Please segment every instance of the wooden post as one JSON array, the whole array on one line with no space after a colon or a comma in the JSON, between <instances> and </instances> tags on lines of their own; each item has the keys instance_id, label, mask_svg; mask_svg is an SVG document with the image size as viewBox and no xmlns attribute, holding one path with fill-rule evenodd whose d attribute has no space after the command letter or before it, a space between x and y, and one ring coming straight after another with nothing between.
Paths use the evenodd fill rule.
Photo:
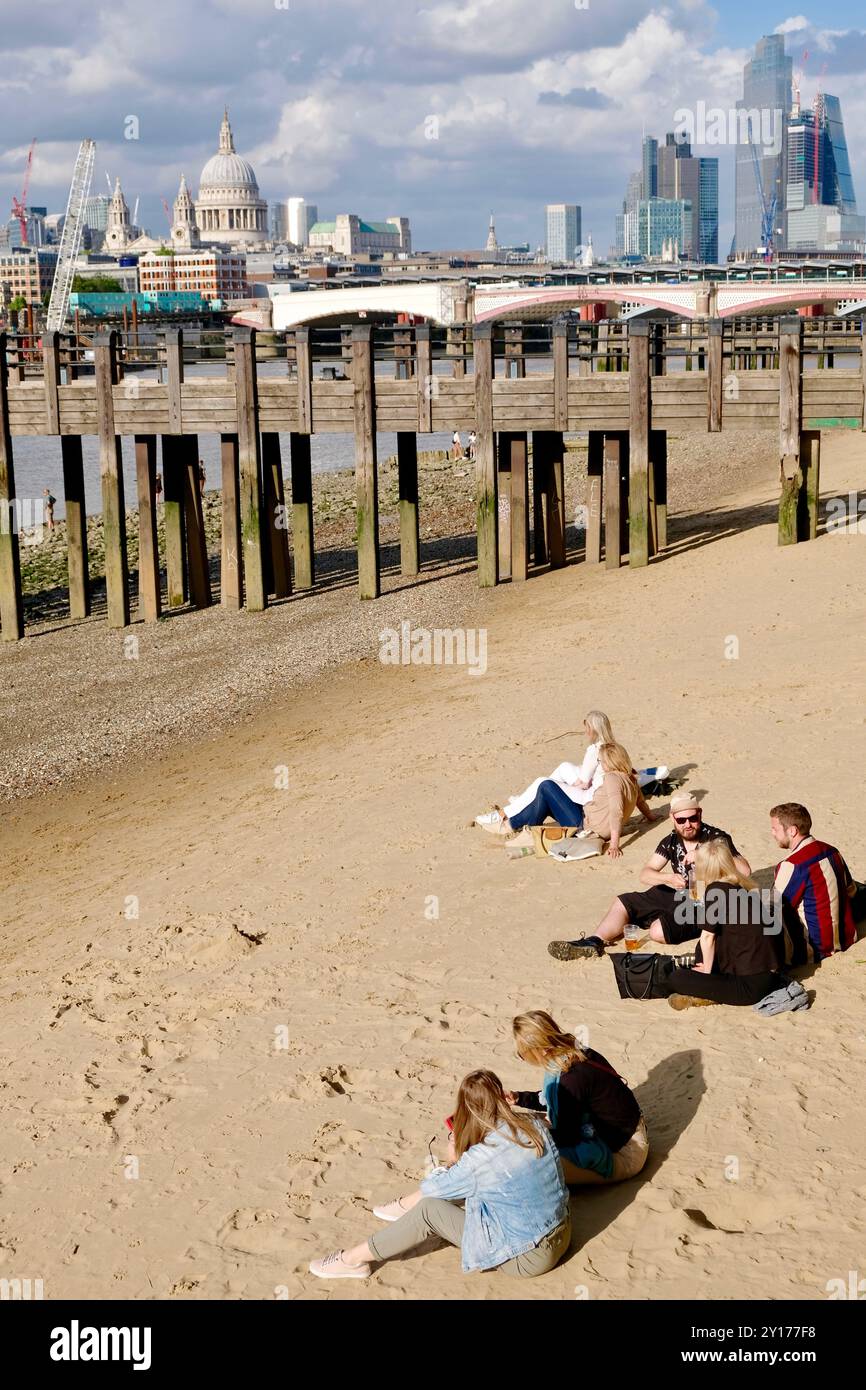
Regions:
<instances>
[{"instance_id":1,"label":"wooden post","mask_svg":"<svg viewBox=\"0 0 866 1390\"><path fill-rule=\"evenodd\" d=\"M802 322L799 318L785 318L780 323L780 425L781 493L779 511L779 526L778 539L780 545L796 543L798 539L798 520L799 500L803 482L800 460L802 410L801 381L801 344Z\"/></svg>"},{"instance_id":2,"label":"wooden post","mask_svg":"<svg viewBox=\"0 0 866 1390\"><path fill-rule=\"evenodd\" d=\"M182 436L178 442L183 458L184 505L190 601L195 608L209 607L211 603L211 593L207 547L204 524L203 503L200 489L198 435Z\"/></svg>"},{"instance_id":3,"label":"wooden post","mask_svg":"<svg viewBox=\"0 0 866 1390\"><path fill-rule=\"evenodd\" d=\"M279 433L265 432L261 436L264 503L267 531L269 539L273 592L276 598L290 597L292 591L287 522Z\"/></svg>"},{"instance_id":4,"label":"wooden post","mask_svg":"<svg viewBox=\"0 0 866 1390\"><path fill-rule=\"evenodd\" d=\"M628 481L630 476L629 463L630 438L629 434L619 432L605 435L604 456L605 542L605 562L608 569L619 569L626 542L629 493Z\"/></svg>"},{"instance_id":5,"label":"wooden post","mask_svg":"<svg viewBox=\"0 0 866 1390\"><path fill-rule=\"evenodd\" d=\"M0 332L0 623L3 641L19 640L24 636L23 605L18 528L15 504L15 484L13 454L9 420L7 348L7 334Z\"/></svg>"},{"instance_id":6,"label":"wooden post","mask_svg":"<svg viewBox=\"0 0 866 1390\"><path fill-rule=\"evenodd\" d=\"M306 328L297 328L295 332L296 359L298 390L298 433L309 435L313 433L312 376L312 360L310 330Z\"/></svg>"},{"instance_id":7,"label":"wooden post","mask_svg":"<svg viewBox=\"0 0 866 1390\"><path fill-rule=\"evenodd\" d=\"M548 536L549 532L550 464L547 442L549 432L534 431L532 437L533 481L533 555L535 567L547 565L549 559Z\"/></svg>"},{"instance_id":8,"label":"wooden post","mask_svg":"<svg viewBox=\"0 0 866 1390\"><path fill-rule=\"evenodd\" d=\"M421 325L416 330L416 352L417 356L416 371L418 394L418 433L431 433L433 429L432 408L437 383L433 371L431 331L429 325Z\"/></svg>"},{"instance_id":9,"label":"wooden post","mask_svg":"<svg viewBox=\"0 0 866 1390\"><path fill-rule=\"evenodd\" d=\"M129 626L130 617L124 488L121 441L115 431L113 388L117 381L117 333L113 332L99 333L95 340L95 371L97 414L99 440L108 620L109 626L119 628Z\"/></svg>"},{"instance_id":10,"label":"wooden post","mask_svg":"<svg viewBox=\"0 0 866 1390\"><path fill-rule=\"evenodd\" d=\"M401 573L409 578L418 574L420 563L419 516L418 459L417 435L413 432L397 432L398 488L399 500Z\"/></svg>"},{"instance_id":11,"label":"wooden post","mask_svg":"<svg viewBox=\"0 0 866 1390\"><path fill-rule=\"evenodd\" d=\"M801 436L801 468L804 479L798 511L798 540L813 540L817 537L820 499L820 477L821 431L804 431Z\"/></svg>"},{"instance_id":12,"label":"wooden post","mask_svg":"<svg viewBox=\"0 0 866 1390\"><path fill-rule=\"evenodd\" d=\"M651 405L649 349L649 322L637 320L629 324L629 385L630 407L629 476L629 519L628 546L630 567L642 567L648 565L650 546L649 513L649 444Z\"/></svg>"},{"instance_id":13,"label":"wooden post","mask_svg":"<svg viewBox=\"0 0 866 1390\"><path fill-rule=\"evenodd\" d=\"M547 474L546 478L548 498L547 511L547 529L548 549L551 568L565 567L566 561L566 529L564 483L564 441L561 432L547 432L546 448L547 460Z\"/></svg>"},{"instance_id":14,"label":"wooden post","mask_svg":"<svg viewBox=\"0 0 866 1390\"><path fill-rule=\"evenodd\" d=\"M82 443L81 436L61 436L61 447L67 534L67 557L70 617L76 620L86 618L91 612L87 530Z\"/></svg>"},{"instance_id":15,"label":"wooden post","mask_svg":"<svg viewBox=\"0 0 866 1390\"><path fill-rule=\"evenodd\" d=\"M139 523L138 605L141 618L146 622L156 622L161 616L160 570L158 546L155 484L156 478L157 440L155 435L136 435L135 440L135 452Z\"/></svg>"},{"instance_id":16,"label":"wooden post","mask_svg":"<svg viewBox=\"0 0 866 1390\"><path fill-rule=\"evenodd\" d=\"M413 362L413 334L411 326L397 326L394 331L395 377L399 380L408 380L412 378Z\"/></svg>"},{"instance_id":17,"label":"wooden post","mask_svg":"<svg viewBox=\"0 0 866 1390\"><path fill-rule=\"evenodd\" d=\"M524 582L528 575L529 530L528 491L528 435L524 432L510 434L511 478L511 577L513 582Z\"/></svg>"},{"instance_id":18,"label":"wooden post","mask_svg":"<svg viewBox=\"0 0 866 1390\"><path fill-rule=\"evenodd\" d=\"M176 328L168 328L165 333L166 368L167 374L169 427L168 434L183 435L182 402L182 388L184 377L183 350L183 331Z\"/></svg>"},{"instance_id":19,"label":"wooden post","mask_svg":"<svg viewBox=\"0 0 866 1390\"><path fill-rule=\"evenodd\" d=\"M653 376L661 376L665 374L665 324L655 322L652 326L651 371Z\"/></svg>"},{"instance_id":20,"label":"wooden post","mask_svg":"<svg viewBox=\"0 0 866 1390\"><path fill-rule=\"evenodd\" d=\"M259 417L255 352L256 329L240 327L235 329L233 334L237 412L240 490L239 499L245 599L247 610L262 611L267 607L264 568L264 529L262 523L262 498Z\"/></svg>"},{"instance_id":21,"label":"wooden post","mask_svg":"<svg viewBox=\"0 0 866 1390\"><path fill-rule=\"evenodd\" d=\"M511 449L512 433L500 432L496 436L497 482L497 524L498 580L510 579L512 571L511 540L512 529L511 499Z\"/></svg>"},{"instance_id":22,"label":"wooden post","mask_svg":"<svg viewBox=\"0 0 866 1390\"><path fill-rule=\"evenodd\" d=\"M568 324L563 322L555 322L553 326L554 415L554 424L557 431L568 431L568 384L569 370L568 347Z\"/></svg>"},{"instance_id":23,"label":"wooden post","mask_svg":"<svg viewBox=\"0 0 866 1390\"><path fill-rule=\"evenodd\" d=\"M506 365L506 378L511 379L523 379L526 375L526 364L523 343L523 329L521 325L506 325L504 331L504 353Z\"/></svg>"},{"instance_id":24,"label":"wooden post","mask_svg":"<svg viewBox=\"0 0 866 1390\"><path fill-rule=\"evenodd\" d=\"M723 394L723 321L719 319L709 320L708 361L707 372L708 394L708 432L720 432L722 428Z\"/></svg>"},{"instance_id":25,"label":"wooden post","mask_svg":"<svg viewBox=\"0 0 866 1390\"><path fill-rule=\"evenodd\" d=\"M183 606L188 594L186 554L184 493L184 463L182 453L182 437L173 435L162 435L163 502L165 550L167 585L167 607L171 609Z\"/></svg>"},{"instance_id":26,"label":"wooden post","mask_svg":"<svg viewBox=\"0 0 866 1390\"><path fill-rule=\"evenodd\" d=\"M475 373L476 456L477 549L479 586L492 587L497 584L498 564L497 548L498 524L496 446L493 423L493 377L494 373L492 323L477 324L474 333Z\"/></svg>"},{"instance_id":27,"label":"wooden post","mask_svg":"<svg viewBox=\"0 0 866 1390\"><path fill-rule=\"evenodd\" d=\"M309 434L291 433L290 440L293 544L294 554L295 585L299 589L305 590L313 588L315 580L314 523L311 457L311 438Z\"/></svg>"},{"instance_id":28,"label":"wooden post","mask_svg":"<svg viewBox=\"0 0 866 1390\"><path fill-rule=\"evenodd\" d=\"M652 430L650 434L650 474L651 502L650 513L652 532L653 553L659 553L667 548L667 493L668 487L667 464L667 432Z\"/></svg>"},{"instance_id":29,"label":"wooden post","mask_svg":"<svg viewBox=\"0 0 866 1390\"><path fill-rule=\"evenodd\" d=\"M243 601L242 546L240 528L239 489L239 448L238 435L225 433L221 438L222 529L221 546L221 606L232 611L240 610Z\"/></svg>"},{"instance_id":30,"label":"wooden post","mask_svg":"<svg viewBox=\"0 0 866 1390\"><path fill-rule=\"evenodd\" d=\"M594 430L589 432L588 443L586 517L585 563L600 564L601 556L603 477L604 467L604 435L602 431Z\"/></svg>"},{"instance_id":31,"label":"wooden post","mask_svg":"<svg viewBox=\"0 0 866 1390\"><path fill-rule=\"evenodd\" d=\"M375 413L374 363L371 325L356 325L352 331L352 363L356 496L358 568L359 595L361 599L376 599L381 593L378 499L377 448Z\"/></svg>"}]
</instances>

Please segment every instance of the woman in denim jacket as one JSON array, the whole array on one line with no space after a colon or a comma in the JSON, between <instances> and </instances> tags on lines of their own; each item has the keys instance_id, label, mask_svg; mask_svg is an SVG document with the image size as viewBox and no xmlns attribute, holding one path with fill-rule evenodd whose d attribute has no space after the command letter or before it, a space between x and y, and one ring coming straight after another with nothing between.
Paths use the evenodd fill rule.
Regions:
<instances>
[{"instance_id":1,"label":"woman in denim jacket","mask_svg":"<svg viewBox=\"0 0 866 1390\"><path fill-rule=\"evenodd\" d=\"M454 1113L449 1162L426 1177L417 1191L372 1211L390 1225L361 1244L311 1262L309 1271L320 1278L368 1278L373 1264L411 1251L433 1234L460 1248L464 1273L497 1268L512 1276L530 1277L546 1273L557 1264L569 1247L571 1232L569 1201L557 1153L545 1124L535 1118L514 1114L497 1075L483 1069L470 1073L460 1085Z\"/></svg>"}]
</instances>

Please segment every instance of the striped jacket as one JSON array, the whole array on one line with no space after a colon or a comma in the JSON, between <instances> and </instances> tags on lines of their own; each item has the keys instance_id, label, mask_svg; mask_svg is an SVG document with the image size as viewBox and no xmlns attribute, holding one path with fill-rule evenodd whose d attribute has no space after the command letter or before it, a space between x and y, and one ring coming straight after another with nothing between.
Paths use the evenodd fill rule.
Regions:
<instances>
[{"instance_id":1,"label":"striped jacket","mask_svg":"<svg viewBox=\"0 0 866 1390\"><path fill-rule=\"evenodd\" d=\"M848 950L857 937L851 901L852 877L838 849L809 836L784 860L776 867L775 890L782 897L787 963L794 965L820 960L838 951Z\"/></svg>"}]
</instances>

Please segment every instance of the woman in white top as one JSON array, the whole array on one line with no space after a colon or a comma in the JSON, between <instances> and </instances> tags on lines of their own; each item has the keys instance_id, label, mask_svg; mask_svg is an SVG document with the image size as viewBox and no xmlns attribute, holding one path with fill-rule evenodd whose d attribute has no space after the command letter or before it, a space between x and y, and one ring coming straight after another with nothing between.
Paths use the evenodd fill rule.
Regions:
<instances>
[{"instance_id":1,"label":"woman in white top","mask_svg":"<svg viewBox=\"0 0 866 1390\"><path fill-rule=\"evenodd\" d=\"M585 717L583 728L588 744L582 764L562 763L547 777L539 777L522 793L509 799L504 805L476 817L475 824L494 834L508 833L509 818L526 809L534 801L542 782L549 780L557 783L571 800L584 807L590 801L605 777L599 761L599 749L603 744L616 742L609 719L602 711L592 710ZM637 807L647 820L657 819L641 794Z\"/></svg>"}]
</instances>

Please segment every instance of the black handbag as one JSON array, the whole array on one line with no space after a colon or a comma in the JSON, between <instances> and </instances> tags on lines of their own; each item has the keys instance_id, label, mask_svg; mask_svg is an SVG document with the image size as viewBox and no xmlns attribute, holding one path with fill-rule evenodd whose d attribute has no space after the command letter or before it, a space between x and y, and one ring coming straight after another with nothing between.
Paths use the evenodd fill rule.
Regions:
<instances>
[{"instance_id":1,"label":"black handbag","mask_svg":"<svg viewBox=\"0 0 866 1390\"><path fill-rule=\"evenodd\" d=\"M668 978L674 967L674 959L659 953L630 953L626 952L609 955L613 966L617 985L621 998L641 1000L667 998L672 991Z\"/></svg>"}]
</instances>

